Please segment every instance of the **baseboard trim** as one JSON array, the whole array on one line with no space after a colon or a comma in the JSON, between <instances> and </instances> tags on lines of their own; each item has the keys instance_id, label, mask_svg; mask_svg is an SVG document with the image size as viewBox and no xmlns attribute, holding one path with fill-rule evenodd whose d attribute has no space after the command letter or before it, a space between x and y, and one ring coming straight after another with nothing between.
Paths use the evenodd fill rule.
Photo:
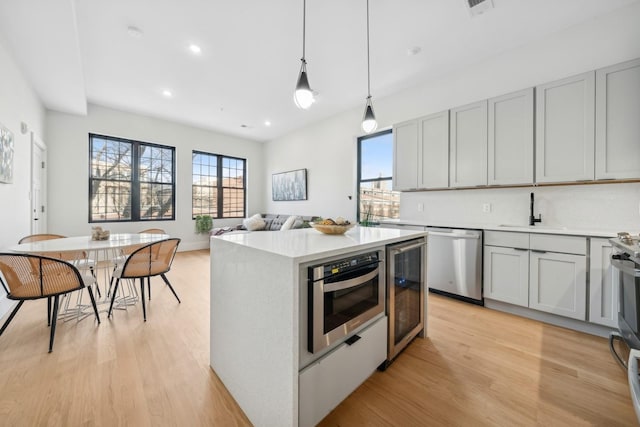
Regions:
<instances>
[{"instance_id":1,"label":"baseboard trim","mask_svg":"<svg viewBox=\"0 0 640 427\"><path fill-rule=\"evenodd\" d=\"M608 338L611 332L616 331L616 329L579 320L567 318L560 316L506 303L485 298L485 307L496 310L505 312L523 317L566 328L602 337Z\"/></svg>"},{"instance_id":2,"label":"baseboard trim","mask_svg":"<svg viewBox=\"0 0 640 427\"><path fill-rule=\"evenodd\" d=\"M209 241L207 240L205 241L201 241L185 242L183 240L179 246L178 251L179 252L198 250L205 249L209 249Z\"/></svg>"}]
</instances>

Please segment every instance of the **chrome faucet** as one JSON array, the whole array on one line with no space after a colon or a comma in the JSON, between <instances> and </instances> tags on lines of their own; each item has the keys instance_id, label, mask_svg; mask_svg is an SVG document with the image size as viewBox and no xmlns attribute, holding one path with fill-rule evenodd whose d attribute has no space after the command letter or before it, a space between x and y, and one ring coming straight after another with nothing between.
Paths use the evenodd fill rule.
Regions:
<instances>
[{"instance_id":1,"label":"chrome faucet","mask_svg":"<svg viewBox=\"0 0 640 427\"><path fill-rule=\"evenodd\" d=\"M541 222L541 214L539 214L538 218L535 218L534 213L534 194L535 193L531 192L530 197L530 208L529 225L534 227L535 223Z\"/></svg>"}]
</instances>

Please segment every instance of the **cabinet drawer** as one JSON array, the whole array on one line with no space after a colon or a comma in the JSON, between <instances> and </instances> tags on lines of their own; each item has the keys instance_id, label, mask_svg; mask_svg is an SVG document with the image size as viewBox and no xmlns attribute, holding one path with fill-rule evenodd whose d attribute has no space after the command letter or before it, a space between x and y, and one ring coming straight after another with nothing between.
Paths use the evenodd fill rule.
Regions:
<instances>
[{"instance_id":1,"label":"cabinet drawer","mask_svg":"<svg viewBox=\"0 0 640 427\"><path fill-rule=\"evenodd\" d=\"M484 236L484 245L514 248L527 249L529 248L529 234L527 233L510 232L490 231L485 231Z\"/></svg>"},{"instance_id":2,"label":"cabinet drawer","mask_svg":"<svg viewBox=\"0 0 640 427\"><path fill-rule=\"evenodd\" d=\"M533 250L547 251L551 252L577 254L580 255L586 255L587 245L587 239L584 237L541 234L530 234L530 248Z\"/></svg>"},{"instance_id":3,"label":"cabinet drawer","mask_svg":"<svg viewBox=\"0 0 640 427\"><path fill-rule=\"evenodd\" d=\"M387 346L387 317L383 317L358 335L362 338L351 345L343 344L334 351L303 370L299 376L299 425L303 427L316 425L332 410L371 375L386 358Z\"/></svg>"}]
</instances>

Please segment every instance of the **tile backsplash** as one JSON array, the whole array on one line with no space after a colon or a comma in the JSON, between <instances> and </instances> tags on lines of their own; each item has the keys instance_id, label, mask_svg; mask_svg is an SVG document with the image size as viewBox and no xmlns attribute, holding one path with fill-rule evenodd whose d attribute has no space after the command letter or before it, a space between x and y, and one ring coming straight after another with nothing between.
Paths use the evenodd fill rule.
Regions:
<instances>
[{"instance_id":1,"label":"tile backsplash","mask_svg":"<svg viewBox=\"0 0 640 427\"><path fill-rule=\"evenodd\" d=\"M408 220L432 221L436 223L446 223L455 226L456 222L492 225L505 224L524 225L528 223L531 191L535 194L534 215L542 214L542 225L586 229L635 232L640 231L640 183L617 183L615 184L543 186L541 187L503 188L411 192L406 192L401 195L401 219ZM486 212L482 209L490 204L490 211ZM418 204L423 204L423 211L418 210Z\"/></svg>"}]
</instances>

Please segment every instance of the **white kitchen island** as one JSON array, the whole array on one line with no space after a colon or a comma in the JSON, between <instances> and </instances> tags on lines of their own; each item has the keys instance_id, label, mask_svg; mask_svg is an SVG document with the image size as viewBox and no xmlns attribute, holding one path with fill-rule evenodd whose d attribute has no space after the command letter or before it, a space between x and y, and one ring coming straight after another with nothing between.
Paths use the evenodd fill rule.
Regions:
<instances>
[{"instance_id":1,"label":"white kitchen island","mask_svg":"<svg viewBox=\"0 0 640 427\"><path fill-rule=\"evenodd\" d=\"M225 235L211 238L211 292L210 365L254 425L259 426L297 426L299 422L300 323L300 291L301 269L313 262L364 251L383 248L387 245L425 236L426 232L364 227L357 226L343 235L325 235L313 229L307 229ZM380 328L371 327L370 336L386 348L386 318L376 320ZM341 378L331 379L339 389ZM363 381L374 371L374 367L365 373ZM384 357L375 363L384 362Z\"/></svg>"}]
</instances>

